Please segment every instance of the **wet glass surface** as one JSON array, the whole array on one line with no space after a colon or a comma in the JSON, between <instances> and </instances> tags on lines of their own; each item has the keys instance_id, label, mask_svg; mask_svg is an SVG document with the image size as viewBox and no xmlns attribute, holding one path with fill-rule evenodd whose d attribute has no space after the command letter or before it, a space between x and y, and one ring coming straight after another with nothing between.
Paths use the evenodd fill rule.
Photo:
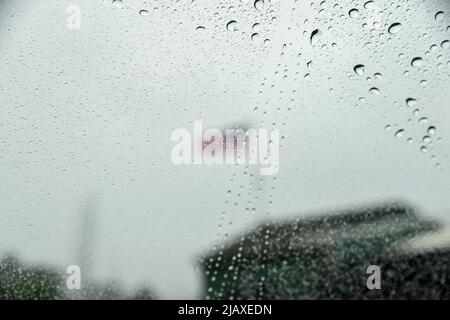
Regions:
<instances>
[{"instance_id":1,"label":"wet glass surface","mask_svg":"<svg viewBox=\"0 0 450 320\"><path fill-rule=\"evenodd\" d=\"M267 298L446 298L442 289L448 282L450 201L449 123L450 3L444 0L302 1L237 0L223 1L140 1L136 0L0 1L0 299L108 298L220 298L224 299ZM235 153L251 145L253 131L271 152L265 157L236 164L195 162L195 155L236 140ZM369 288L370 266L380 266L383 289ZM178 150L177 133L189 133L189 152ZM203 130L218 128L195 140L199 123ZM263 169L275 164L275 151L279 155L278 164L265 173ZM194 163L176 163L185 156ZM219 132L224 140L210 137Z\"/></svg>"}]
</instances>

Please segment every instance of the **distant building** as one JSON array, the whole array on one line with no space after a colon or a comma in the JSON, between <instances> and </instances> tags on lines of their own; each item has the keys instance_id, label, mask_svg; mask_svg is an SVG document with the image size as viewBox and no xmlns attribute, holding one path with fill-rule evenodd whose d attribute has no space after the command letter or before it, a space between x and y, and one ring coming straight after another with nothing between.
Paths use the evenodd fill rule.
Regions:
<instances>
[{"instance_id":1,"label":"distant building","mask_svg":"<svg viewBox=\"0 0 450 320\"><path fill-rule=\"evenodd\" d=\"M388 298L450 298L446 288L450 281L450 252L444 247L437 251L418 252L410 245L410 241L436 232L441 228L438 224L420 217L413 208L401 203L393 203L342 212L310 218L283 222L267 222L202 259L206 283L206 297L212 299L325 299ZM366 285L368 275L365 271L369 265L378 265L381 269L382 290L369 290Z\"/></svg>"}]
</instances>

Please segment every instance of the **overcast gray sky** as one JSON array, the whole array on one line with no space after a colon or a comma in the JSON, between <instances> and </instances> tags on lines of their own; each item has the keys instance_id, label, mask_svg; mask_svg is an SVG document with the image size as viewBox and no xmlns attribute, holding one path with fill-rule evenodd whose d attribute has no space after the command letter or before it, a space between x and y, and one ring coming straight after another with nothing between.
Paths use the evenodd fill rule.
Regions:
<instances>
[{"instance_id":1,"label":"overcast gray sky","mask_svg":"<svg viewBox=\"0 0 450 320\"><path fill-rule=\"evenodd\" d=\"M365 1L266 1L264 6L255 8L253 1L154 1L122 0L122 4L99 0L45 1L18 0L13 3L0 2L0 174L0 252L16 251L27 261L64 267L76 263L82 203L93 196L98 203L93 272L98 279L116 278L129 288L147 281L162 298L186 298L199 296L201 272L195 270L197 258L209 251L214 244L253 226L265 216L261 208L270 209L270 219L291 217L402 198L421 208L425 214L449 221L450 164L448 160L450 130L449 69L450 12L449 1L398 1L376 0L364 6ZM265 178L260 200L254 203L255 190L244 166L175 166L170 160L172 130L179 128L192 129L194 120L202 120L206 127L222 127L246 121L256 128L278 128L283 137L278 175ZM80 6L81 30L68 29L66 9L70 5ZM223 210L225 227L217 229ZM415 57L422 57L421 63L410 64ZM436 132L428 133L429 126L437 127ZM401 23L399 28L388 29L395 23ZM234 19L231 31L225 26ZM409 97L417 103L406 105ZM245 209L260 208L253 213ZM310 39L314 29L319 33Z\"/></svg>"}]
</instances>

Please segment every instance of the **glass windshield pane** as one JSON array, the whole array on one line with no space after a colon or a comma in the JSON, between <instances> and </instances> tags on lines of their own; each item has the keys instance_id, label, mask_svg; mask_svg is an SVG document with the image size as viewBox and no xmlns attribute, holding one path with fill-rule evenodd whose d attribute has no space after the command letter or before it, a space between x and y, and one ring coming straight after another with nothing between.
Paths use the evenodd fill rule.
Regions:
<instances>
[{"instance_id":1,"label":"glass windshield pane","mask_svg":"<svg viewBox=\"0 0 450 320\"><path fill-rule=\"evenodd\" d=\"M446 0L372 1L277 1L273 0L187 1L76 0L72 1L0 1L0 195L0 299L111 299L115 298L162 299L405 298L445 298L443 284L450 274L442 265L450 255L449 211L450 165L449 125L450 5ZM443 279L424 281L439 271ZM405 270L412 270L414 276L407 278ZM431 288L420 290L425 281Z\"/></svg>"}]
</instances>

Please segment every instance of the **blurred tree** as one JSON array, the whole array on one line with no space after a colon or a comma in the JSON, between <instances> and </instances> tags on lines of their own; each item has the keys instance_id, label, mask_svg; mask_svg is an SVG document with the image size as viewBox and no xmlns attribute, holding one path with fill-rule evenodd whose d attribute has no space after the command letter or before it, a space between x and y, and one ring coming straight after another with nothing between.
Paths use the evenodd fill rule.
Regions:
<instances>
[{"instance_id":1,"label":"blurred tree","mask_svg":"<svg viewBox=\"0 0 450 320\"><path fill-rule=\"evenodd\" d=\"M20 264L17 258L9 255L0 260L0 300L48 300L59 299L63 297L63 293L61 285L63 282L62 278L58 273L48 269L40 267L30 267Z\"/></svg>"}]
</instances>

